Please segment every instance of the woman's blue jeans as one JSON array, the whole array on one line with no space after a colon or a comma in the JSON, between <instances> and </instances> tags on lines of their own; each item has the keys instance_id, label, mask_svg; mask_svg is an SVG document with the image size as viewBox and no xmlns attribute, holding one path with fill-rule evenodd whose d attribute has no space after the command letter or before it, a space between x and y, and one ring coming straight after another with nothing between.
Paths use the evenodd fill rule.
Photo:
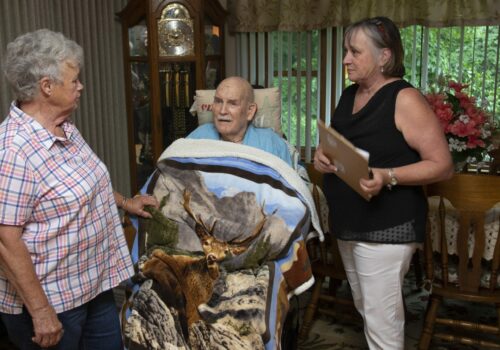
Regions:
<instances>
[{"instance_id":1,"label":"woman's blue jeans","mask_svg":"<svg viewBox=\"0 0 500 350\"><path fill-rule=\"evenodd\" d=\"M109 290L100 294L92 300L78 307L58 314L58 317L62 324L64 329L64 334L59 344L51 349L72 350L123 350L119 317L112 290ZM1 313L1 317L9 336L10 341L20 349L41 349L39 346L31 341L33 334L33 329L31 317L25 308L23 308L23 313L16 315Z\"/></svg>"}]
</instances>

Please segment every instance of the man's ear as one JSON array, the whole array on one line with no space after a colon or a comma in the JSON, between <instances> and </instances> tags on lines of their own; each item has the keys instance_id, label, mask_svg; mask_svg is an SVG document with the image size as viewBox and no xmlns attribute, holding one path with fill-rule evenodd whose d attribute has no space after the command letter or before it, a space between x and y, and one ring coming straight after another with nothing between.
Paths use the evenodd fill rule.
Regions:
<instances>
[{"instance_id":1,"label":"man's ear","mask_svg":"<svg viewBox=\"0 0 500 350\"><path fill-rule=\"evenodd\" d=\"M250 103L248 107L247 115L247 119L248 121L252 121L257 111L257 104L255 103Z\"/></svg>"}]
</instances>

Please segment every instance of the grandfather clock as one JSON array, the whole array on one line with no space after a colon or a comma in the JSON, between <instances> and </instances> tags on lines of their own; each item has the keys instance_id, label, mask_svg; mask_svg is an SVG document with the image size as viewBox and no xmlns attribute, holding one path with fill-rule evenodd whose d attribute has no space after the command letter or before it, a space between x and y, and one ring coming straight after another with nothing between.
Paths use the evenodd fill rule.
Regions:
<instances>
[{"instance_id":1,"label":"grandfather clock","mask_svg":"<svg viewBox=\"0 0 500 350\"><path fill-rule=\"evenodd\" d=\"M197 119L189 111L196 89L213 89L224 77L224 22L226 13L217 0L180 0L172 1L150 0L131 0L123 10L118 13L122 26L124 64L126 89L129 149L132 191L136 192L140 189L154 169L157 160L165 148L178 138L185 136L197 126Z\"/></svg>"}]
</instances>

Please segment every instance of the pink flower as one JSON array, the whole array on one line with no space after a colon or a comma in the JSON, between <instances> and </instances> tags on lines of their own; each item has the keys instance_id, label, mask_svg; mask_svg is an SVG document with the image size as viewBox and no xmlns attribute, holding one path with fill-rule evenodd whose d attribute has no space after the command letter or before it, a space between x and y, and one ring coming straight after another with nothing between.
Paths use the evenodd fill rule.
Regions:
<instances>
[{"instance_id":1,"label":"pink flower","mask_svg":"<svg viewBox=\"0 0 500 350\"><path fill-rule=\"evenodd\" d=\"M450 80L448 84L448 86L454 90L456 91L454 92L459 92L463 89L469 86L466 84L461 84L452 80Z\"/></svg>"},{"instance_id":2,"label":"pink flower","mask_svg":"<svg viewBox=\"0 0 500 350\"><path fill-rule=\"evenodd\" d=\"M449 81L447 90L435 93L430 93L425 96L431 107L441 124L449 143L450 149L455 159L467 160L471 157L481 161L484 152L492 144L490 128L489 118L485 111L478 107L476 102L476 98L466 94L464 90L468 85L453 81Z\"/></svg>"},{"instance_id":3,"label":"pink flower","mask_svg":"<svg viewBox=\"0 0 500 350\"><path fill-rule=\"evenodd\" d=\"M478 147L485 147L485 144L483 140L478 138L474 136L469 136L467 142L467 147L472 149Z\"/></svg>"}]
</instances>

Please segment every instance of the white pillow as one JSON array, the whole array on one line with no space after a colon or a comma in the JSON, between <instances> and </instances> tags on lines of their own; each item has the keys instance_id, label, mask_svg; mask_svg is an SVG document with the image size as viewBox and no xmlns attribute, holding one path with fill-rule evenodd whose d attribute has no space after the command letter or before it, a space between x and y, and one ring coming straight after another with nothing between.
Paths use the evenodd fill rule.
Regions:
<instances>
[{"instance_id":1,"label":"white pillow","mask_svg":"<svg viewBox=\"0 0 500 350\"><path fill-rule=\"evenodd\" d=\"M282 135L281 126L281 96L279 88L273 87L274 88L254 89L255 98L255 102L257 105L257 112L252 122L256 127L271 128L280 135ZM199 125L209 122L212 122L213 118L211 109L215 93L215 90L196 90L196 94L194 98L194 102L190 110L191 113L198 116L198 121Z\"/></svg>"}]
</instances>

